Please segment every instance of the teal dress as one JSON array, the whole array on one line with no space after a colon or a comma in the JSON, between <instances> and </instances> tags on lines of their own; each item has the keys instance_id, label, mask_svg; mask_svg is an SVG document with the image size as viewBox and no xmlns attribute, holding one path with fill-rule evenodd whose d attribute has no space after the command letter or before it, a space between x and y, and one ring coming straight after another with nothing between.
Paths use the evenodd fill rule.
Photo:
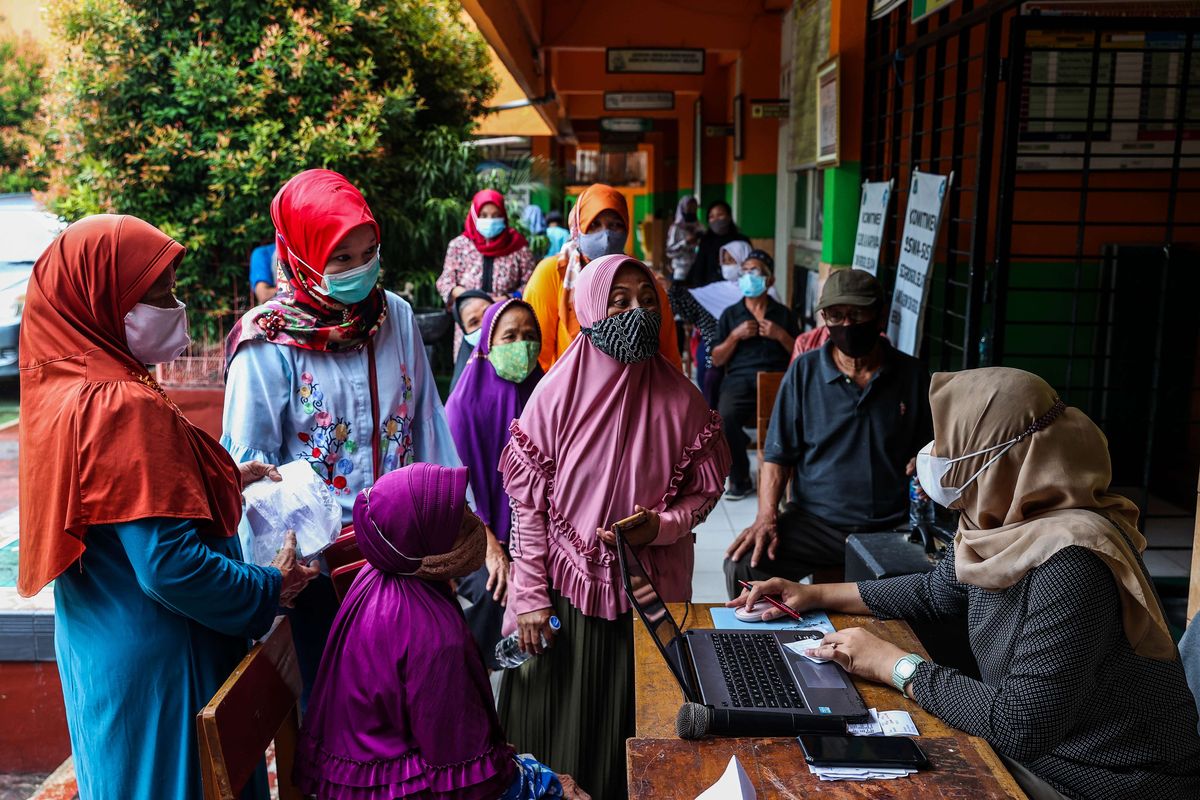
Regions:
<instances>
[{"instance_id":1,"label":"teal dress","mask_svg":"<svg viewBox=\"0 0 1200 800\"><path fill-rule=\"evenodd\" d=\"M281 580L278 569L243 563L237 537L216 538L200 535L193 520L148 519L89 528L84 555L55 580L55 641L80 799L121 798L125 800L202 800L194 715L208 702L248 650L248 640L266 634L276 614Z\"/></svg>"}]
</instances>

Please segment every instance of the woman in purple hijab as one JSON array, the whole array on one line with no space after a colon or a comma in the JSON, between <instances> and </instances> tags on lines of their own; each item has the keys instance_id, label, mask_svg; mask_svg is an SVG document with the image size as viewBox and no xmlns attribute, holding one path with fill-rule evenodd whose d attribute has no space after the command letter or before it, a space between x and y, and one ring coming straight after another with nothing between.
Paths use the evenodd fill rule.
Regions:
<instances>
[{"instance_id":1,"label":"woman in purple hijab","mask_svg":"<svg viewBox=\"0 0 1200 800\"><path fill-rule=\"evenodd\" d=\"M532 306L513 298L490 306L483 316L479 341L446 405L449 426L461 461L470 468L471 487L478 515L486 527L487 549L485 565L458 583L458 594L472 604L465 612L466 620L489 668L498 669L493 650L500 638L506 594L509 558L507 548L511 518L510 503L498 467L500 455L510 438L509 425L520 416L542 373L537 361L541 345L540 330Z\"/></svg>"},{"instance_id":2,"label":"woman in purple hijab","mask_svg":"<svg viewBox=\"0 0 1200 800\"><path fill-rule=\"evenodd\" d=\"M498 721L486 672L448 581L476 570L483 561L485 542L481 521L465 506L468 469L417 463L385 475L356 498L353 512L358 543L368 563L355 580L335 619L301 730L295 776L302 790L324 800L390 800L409 797L501 800L565 796L557 776L529 756L516 756ZM571 781L563 775L570 797L580 797Z\"/></svg>"}]
</instances>

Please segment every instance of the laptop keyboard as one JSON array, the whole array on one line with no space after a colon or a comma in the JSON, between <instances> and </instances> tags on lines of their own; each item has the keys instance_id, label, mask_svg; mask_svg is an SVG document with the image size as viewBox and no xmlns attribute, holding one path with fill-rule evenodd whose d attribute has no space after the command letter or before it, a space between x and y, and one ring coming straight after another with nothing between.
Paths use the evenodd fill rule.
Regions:
<instances>
[{"instance_id":1,"label":"laptop keyboard","mask_svg":"<svg viewBox=\"0 0 1200 800\"><path fill-rule=\"evenodd\" d=\"M736 707L751 708L805 708L804 703L790 676L775 636L768 634L739 634L721 633L711 636L715 651L731 700Z\"/></svg>"}]
</instances>

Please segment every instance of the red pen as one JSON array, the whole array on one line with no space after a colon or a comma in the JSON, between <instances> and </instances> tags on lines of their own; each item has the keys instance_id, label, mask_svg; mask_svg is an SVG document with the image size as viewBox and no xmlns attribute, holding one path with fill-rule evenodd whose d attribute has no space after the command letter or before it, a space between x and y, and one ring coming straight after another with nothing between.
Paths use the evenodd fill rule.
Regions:
<instances>
[{"instance_id":1,"label":"red pen","mask_svg":"<svg viewBox=\"0 0 1200 800\"><path fill-rule=\"evenodd\" d=\"M779 610L783 611L794 619L798 621L802 619L800 614L784 604L766 595L762 595L761 599L766 601ZM744 588L752 591L754 587L746 581L739 580L739 584Z\"/></svg>"}]
</instances>

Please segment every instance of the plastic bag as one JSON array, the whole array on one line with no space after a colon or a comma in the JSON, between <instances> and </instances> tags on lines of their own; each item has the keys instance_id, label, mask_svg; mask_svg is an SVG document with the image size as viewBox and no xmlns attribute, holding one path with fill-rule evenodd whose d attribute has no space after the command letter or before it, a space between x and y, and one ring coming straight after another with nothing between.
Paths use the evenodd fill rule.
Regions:
<instances>
[{"instance_id":1,"label":"plastic bag","mask_svg":"<svg viewBox=\"0 0 1200 800\"><path fill-rule=\"evenodd\" d=\"M317 554L336 538L342 528L342 509L330 490L307 462L297 461L278 467L283 480L279 483L266 478L249 485L243 493L246 502L244 513L251 532L249 552L245 553L247 560L259 565L269 565L283 544L286 532L292 529L297 535L297 558L308 559Z\"/></svg>"}]
</instances>

